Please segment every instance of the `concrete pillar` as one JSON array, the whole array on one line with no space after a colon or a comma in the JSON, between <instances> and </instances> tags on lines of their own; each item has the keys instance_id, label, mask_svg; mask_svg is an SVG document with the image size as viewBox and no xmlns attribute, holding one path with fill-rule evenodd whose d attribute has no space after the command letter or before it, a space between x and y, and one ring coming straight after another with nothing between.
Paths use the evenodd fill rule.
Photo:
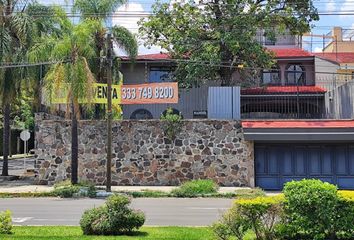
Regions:
<instances>
[{"instance_id":1,"label":"concrete pillar","mask_svg":"<svg viewBox=\"0 0 354 240\"><path fill-rule=\"evenodd\" d=\"M282 86L284 86L286 82L286 78L285 74L286 68L286 64L279 64L280 73L280 77L281 81L280 81Z\"/></svg>"},{"instance_id":2,"label":"concrete pillar","mask_svg":"<svg viewBox=\"0 0 354 240\"><path fill-rule=\"evenodd\" d=\"M335 40L336 38L338 42L339 42L343 41L342 30L342 28L340 27L334 27L332 31L332 36L333 36Z\"/></svg>"}]
</instances>

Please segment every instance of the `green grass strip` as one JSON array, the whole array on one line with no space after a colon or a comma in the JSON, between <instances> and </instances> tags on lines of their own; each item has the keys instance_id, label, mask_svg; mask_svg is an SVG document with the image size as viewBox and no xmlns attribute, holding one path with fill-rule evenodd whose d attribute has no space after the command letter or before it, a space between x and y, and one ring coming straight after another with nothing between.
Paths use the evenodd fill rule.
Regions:
<instances>
[{"instance_id":1,"label":"green grass strip","mask_svg":"<svg viewBox=\"0 0 354 240\"><path fill-rule=\"evenodd\" d=\"M0 235L0 240L42 240L46 239L55 240L103 240L107 239L124 240L210 240L215 239L211 230L206 227L142 227L139 232L135 232L132 236L84 236L81 231L80 227L59 226L24 227L20 226L18 227L14 227L12 235Z\"/></svg>"}]
</instances>

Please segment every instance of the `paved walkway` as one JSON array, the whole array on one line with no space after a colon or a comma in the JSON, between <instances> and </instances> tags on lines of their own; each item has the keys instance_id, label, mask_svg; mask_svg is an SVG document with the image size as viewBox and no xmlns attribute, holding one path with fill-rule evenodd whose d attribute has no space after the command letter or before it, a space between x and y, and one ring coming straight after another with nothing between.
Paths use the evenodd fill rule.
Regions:
<instances>
[{"instance_id":1,"label":"paved walkway","mask_svg":"<svg viewBox=\"0 0 354 240\"><path fill-rule=\"evenodd\" d=\"M14 193L35 192L49 192L53 190L52 186L30 185L19 186L15 184L16 180L13 184L11 182L7 185L0 186L0 192L5 193ZM112 191L131 191L129 192L137 191L150 190L157 191L168 192L177 187L169 186L112 186ZM226 187L221 187L219 190L220 193L226 193L235 192L235 190L242 189L246 189L248 188ZM99 186L101 188L105 186Z\"/></svg>"},{"instance_id":2,"label":"paved walkway","mask_svg":"<svg viewBox=\"0 0 354 240\"><path fill-rule=\"evenodd\" d=\"M31 156L29 156L25 158L11 159L8 161L9 169L9 174L19 176L24 175L25 171L25 169L33 169L34 167L34 158ZM3 161L4 160L0 159L0 172L2 171Z\"/></svg>"}]
</instances>

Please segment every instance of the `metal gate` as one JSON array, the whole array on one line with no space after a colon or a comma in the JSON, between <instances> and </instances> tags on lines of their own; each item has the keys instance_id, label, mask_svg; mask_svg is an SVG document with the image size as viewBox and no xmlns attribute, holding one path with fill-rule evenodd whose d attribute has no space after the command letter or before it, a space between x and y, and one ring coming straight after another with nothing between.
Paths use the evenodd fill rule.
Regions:
<instances>
[{"instance_id":1,"label":"metal gate","mask_svg":"<svg viewBox=\"0 0 354 240\"><path fill-rule=\"evenodd\" d=\"M240 91L240 87L209 87L208 92L208 119L231 119L238 120L241 118L240 107L240 98L241 94Z\"/></svg>"},{"instance_id":2,"label":"metal gate","mask_svg":"<svg viewBox=\"0 0 354 240\"><path fill-rule=\"evenodd\" d=\"M255 144L255 159L256 185L264 189L271 190L281 190L286 182L293 180L300 180L306 178L313 178L332 183L337 185L341 189L354 189L354 144L307 144Z\"/></svg>"}]
</instances>

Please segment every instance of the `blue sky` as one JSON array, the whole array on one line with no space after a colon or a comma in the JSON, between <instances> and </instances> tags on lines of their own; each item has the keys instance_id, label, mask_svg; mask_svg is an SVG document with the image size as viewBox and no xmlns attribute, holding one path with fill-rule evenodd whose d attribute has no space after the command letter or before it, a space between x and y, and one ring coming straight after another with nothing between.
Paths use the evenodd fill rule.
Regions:
<instances>
[{"instance_id":1,"label":"blue sky","mask_svg":"<svg viewBox=\"0 0 354 240\"><path fill-rule=\"evenodd\" d=\"M320 16L320 20L314 23L314 27L312 31L315 34L325 34L331 31L334 26L340 26L346 29L353 29L353 35L354 33L354 0L312 0L320 13L337 12L346 13L350 13L353 15ZM136 15L151 11L151 6L154 1L152 0L131 0L128 4L119 8L117 13L125 13L125 15L121 17L114 17L113 22L115 24L123 25L133 32L137 34L137 21L141 18ZM53 3L63 5L67 4L71 5L73 0L38 0L40 3L47 4ZM322 38L313 38L312 51L320 51L322 46ZM160 52L161 48L155 47L150 49L140 46L139 53L142 54ZM310 44L306 48L310 51ZM305 40L310 40L309 38Z\"/></svg>"}]
</instances>

